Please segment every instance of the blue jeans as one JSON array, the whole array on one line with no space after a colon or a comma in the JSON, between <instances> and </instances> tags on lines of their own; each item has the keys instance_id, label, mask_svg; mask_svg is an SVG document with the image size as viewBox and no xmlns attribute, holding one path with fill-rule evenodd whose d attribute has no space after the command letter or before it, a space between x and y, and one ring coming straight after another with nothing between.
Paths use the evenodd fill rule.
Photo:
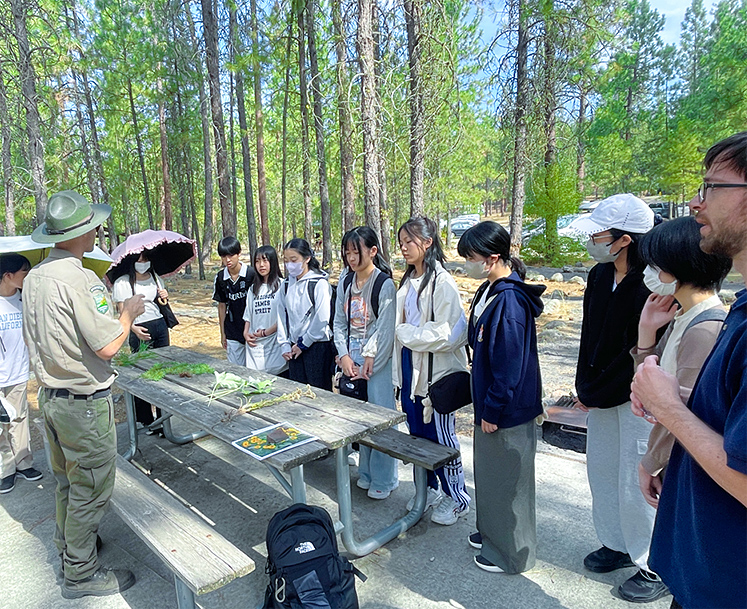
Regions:
<instances>
[{"instance_id":1,"label":"blue jeans","mask_svg":"<svg viewBox=\"0 0 747 609\"><path fill-rule=\"evenodd\" d=\"M370 483L370 489L377 491L390 491L398 487L397 460L390 456L365 446L361 445L358 470L360 479ZM394 390L392 383L392 371L391 358L389 358L386 365L379 371L371 376L367 383L368 401L392 410L396 409ZM360 353L362 342L358 339L350 338L349 355L358 366L362 365L364 360Z\"/></svg>"}]
</instances>

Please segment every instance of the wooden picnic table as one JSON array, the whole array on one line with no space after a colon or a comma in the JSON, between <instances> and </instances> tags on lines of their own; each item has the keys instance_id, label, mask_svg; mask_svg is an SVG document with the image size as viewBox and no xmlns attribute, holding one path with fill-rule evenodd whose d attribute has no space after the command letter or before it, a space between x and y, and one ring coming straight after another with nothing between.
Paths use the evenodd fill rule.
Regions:
<instances>
[{"instance_id":1,"label":"wooden picnic table","mask_svg":"<svg viewBox=\"0 0 747 609\"><path fill-rule=\"evenodd\" d=\"M133 365L118 366L116 384L125 394L130 435L130 446L125 458L129 460L136 454L138 433L134 415L134 396L144 399L165 411L162 421L166 438L181 445L209 434L229 444L271 424L287 422L305 432L315 436L318 440L287 450L262 461L269 469L295 502L306 503L303 465L334 451L341 523L349 529L353 526L347 446L352 443L392 427L405 420L404 413L311 387L315 397L302 397L268 406L244 414L237 414L237 409L248 401L238 393L211 400L215 377L211 374L194 375L190 377L168 375L158 381L147 380L141 375L157 363L180 363L207 364L219 372L231 372L242 378L261 380L274 379L270 393L250 397L254 402L308 388L296 382L239 366L182 348L172 346L153 350L148 358L136 359ZM407 515L360 544L355 543L350 530L343 537L347 550L360 555L373 551L417 522L422 516L426 489L425 472L416 467L416 494L423 497ZM179 416L203 431L180 436L173 434L170 418L173 414ZM344 526L337 522L338 530Z\"/></svg>"}]
</instances>

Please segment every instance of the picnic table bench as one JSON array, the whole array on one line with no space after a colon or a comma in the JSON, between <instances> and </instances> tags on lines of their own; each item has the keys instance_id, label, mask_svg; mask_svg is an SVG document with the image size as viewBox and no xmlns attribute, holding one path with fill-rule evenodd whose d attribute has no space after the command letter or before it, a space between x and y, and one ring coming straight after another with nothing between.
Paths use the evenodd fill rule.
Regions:
<instances>
[{"instance_id":1,"label":"picnic table bench","mask_svg":"<svg viewBox=\"0 0 747 609\"><path fill-rule=\"evenodd\" d=\"M170 375L157 382L144 379L141 374L158 362L208 364L216 370L259 380L274 379L270 393L259 398L276 397L305 387L295 382L172 346L153 350L151 357L136 360L133 366L120 366L116 383L125 393L131 444L126 457L131 459L137 449L138 431L135 424L133 395L146 400L167 411L163 418L165 438L178 443L187 442L209 434L227 443L249 435L271 424L287 422L319 439L272 456L263 461L294 502L307 503L302 466L329 453L334 452L340 521L336 526L342 533L343 545L352 553L361 556L371 552L417 523L424 513L427 489L427 469L434 469L455 457L459 452L426 440L409 436L390 428L406 418L402 413L315 388L315 398L300 397L238 415L236 411L242 400L235 395L211 398L214 379L213 375L197 375L186 378ZM359 442L415 465L416 500L413 509L395 523L362 542L355 541L347 448L352 442ZM173 414L181 417L201 430L184 436L175 436L169 422Z\"/></svg>"},{"instance_id":2,"label":"picnic table bench","mask_svg":"<svg viewBox=\"0 0 747 609\"><path fill-rule=\"evenodd\" d=\"M111 501L112 509L162 561L173 572L177 599L178 609L195 609L195 597L215 590L253 571L255 567L254 562L205 522L149 478L134 465L118 454L116 466L116 479Z\"/></svg>"}]
</instances>

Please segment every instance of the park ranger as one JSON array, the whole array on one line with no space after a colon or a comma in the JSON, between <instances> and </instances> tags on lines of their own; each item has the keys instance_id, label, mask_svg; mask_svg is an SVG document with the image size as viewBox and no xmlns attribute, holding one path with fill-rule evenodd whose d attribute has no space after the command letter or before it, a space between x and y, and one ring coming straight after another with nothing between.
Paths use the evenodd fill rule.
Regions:
<instances>
[{"instance_id":1,"label":"park ranger","mask_svg":"<svg viewBox=\"0 0 747 609\"><path fill-rule=\"evenodd\" d=\"M95 273L82 267L83 254L93 249L97 227L112 213L108 205L92 205L76 191L63 191L50 196L44 222L31 235L36 242L54 244L47 258L29 272L24 284L23 303L23 327L32 365L40 387L39 400L51 453L52 470L57 482L55 542L61 557L64 577L62 594L66 599L89 595L102 596L123 591L135 583L131 571L103 569L99 564L96 545L98 527L112 493L115 474L116 443L111 388L116 374L109 362L127 339L132 321L145 310L141 294L125 301L119 320L113 316L114 308L108 292Z\"/></svg>"}]
</instances>

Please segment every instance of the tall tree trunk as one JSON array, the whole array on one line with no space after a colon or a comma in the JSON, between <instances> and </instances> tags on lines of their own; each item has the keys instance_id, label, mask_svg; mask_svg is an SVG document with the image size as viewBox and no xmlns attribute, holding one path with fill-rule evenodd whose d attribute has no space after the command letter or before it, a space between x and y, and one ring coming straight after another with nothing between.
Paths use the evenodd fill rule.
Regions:
<instances>
[{"instance_id":1,"label":"tall tree trunk","mask_svg":"<svg viewBox=\"0 0 747 609\"><path fill-rule=\"evenodd\" d=\"M9 0L15 28L15 36L18 47L18 63L23 103L26 111L26 129L29 142L29 160L34 190L36 214L35 224L40 224L44 220L47 204L47 196L44 157L44 147L41 135L41 121L38 108L36 85L36 77L31 58L26 21L27 17L27 6L25 0Z\"/></svg>"},{"instance_id":2,"label":"tall tree trunk","mask_svg":"<svg viewBox=\"0 0 747 609\"><path fill-rule=\"evenodd\" d=\"M210 120L208 114L208 103L204 83L204 74L201 62L195 61L195 70L198 76L199 97L203 150L204 198L204 221L202 247L200 255L201 274L204 278L204 264L210 257L212 248L214 228L213 217L213 188L213 179L212 158L210 138ZM200 53L196 36L194 22L191 11L191 3L187 2L183 7L187 18L193 52L196 58Z\"/></svg>"},{"instance_id":3,"label":"tall tree trunk","mask_svg":"<svg viewBox=\"0 0 747 609\"><path fill-rule=\"evenodd\" d=\"M517 47L515 127L514 158L512 193L512 205L510 221L510 245L511 255L517 256L521 247L522 220L525 197L525 182L527 161L526 154L527 134L526 111L527 113L529 83L527 71L528 40L526 8L526 0L517 0L518 18L518 34Z\"/></svg>"},{"instance_id":4,"label":"tall tree trunk","mask_svg":"<svg viewBox=\"0 0 747 609\"><path fill-rule=\"evenodd\" d=\"M14 195L15 191L12 170L11 133L11 128L7 110L7 96L4 79L4 75L0 74L0 135L2 148L0 156L2 164L4 199L5 229L5 235L16 235L15 212L15 202Z\"/></svg>"},{"instance_id":5,"label":"tall tree trunk","mask_svg":"<svg viewBox=\"0 0 747 609\"><path fill-rule=\"evenodd\" d=\"M166 122L165 105L163 99L163 91L162 80L159 76L157 80L157 90L159 94L158 112L159 116L160 149L162 180L162 194L160 203L161 213L161 226L167 230L173 230L172 193L172 188L170 174L168 147L168 138L166 126Z\"/></svg>"},{"instance_id":6,"label":"tall tree trunk","mask_svg":"<svg viewBox=\"0 0 747 609\"><path fill-rule=\"evenodd\" d=\"M407 29L410 88L410 166L411 182L410 193L411 213L412 217L425 215L424 204L424 135L425 131L424 118L424 107L422 87L421 46L421 27L422 11L421 0L405 0L404 4Z\"/></svg>"},{"instance_id":7,"label":"tall tree trunk","mask_svg":"<svg viewBox=\"0 0 747 609\"><path fill-rule=\"evenodd\" d=\"M310 151L308 117L308 100L306 70L305 43L304 6L300 2L298 17L298 28L299 32L298 45L299 76L300 84L300 96L302 127L302 164L304 212L304 235L307 241L313 245L314 241L312 205L310 190Z\"/></svg>"},{"instance_id":8,"label":"tall tree trunk","mask_svg":"<svg viewBox=\"0 0 747 609\"><path fill-rule=\"evenodd\" d=\"M144 197L149 223L149 229L156 229L154 220L146 169L143 147L134 103L134 99L132 87L132 83L129 77L127 79L127 89L133 127L135 135L139 162L144 191Z\"/></svg>"},{"instance_id":9,"label":"tall tree trunk","mask_svg":"<svg viewBox=\"0 0 747 609\"><path fill-rule=\"evenodd\" d=\"M269 218L267 204L265 160L263 125L263 115L261 91L261 81L259 39L259 35L256 0L251 0L252 22L252 54L254 78L254 91L257 150L256 154L257 158L258 194L262 240L263 245L270 245Z\"/></svg>"},{"instance_id":10,"label":"tall tree trunk","mask_svg":"<svg viewBox=\"0 0 747 609\"><path fill-rule=\"evenodd\" d=\"M247 220L249 253L252 261L257 247L257 237L253 195L252 176L251 154L244 96L244 78L243 71L240 67L235 71L236 87L236 94L242 153L242 168L244 188L245 211ZM234 47L238 53L243 53L243 47L234 22ZM236 20L236 14L234 10L232 19Z\"/></svg>"},{"instance_id":11,"label":"tall tree trunk","mask_svg":"<svg viewBox=\"0 0 747 609\"><path fill-rule=\"evenodd\" d=\"M307 8L306 12L309 59L311 74L311 87L313 99L313 109L319 181L322 237L322 264L326 269L332 263L331 227L331 212L327 179L322 108L322 97L316 44L315 25L315 0L307 0Z\"/></svg>"},{"instance_id":12,"label":"tall tree trunk","mask_svg":"<svg viewBox=\"0 0 747 609\"><path fill-rule=\"evenodd\" d=\"M585 188L585 144L584 140L585 136L586 120L587 94L582 83L580 92L579 105L578 124L577 129L578 133L577 162L577 187L582 196Z\"/></svg>"},{"instance_id":13,"label":"tall tree trunk","mask_svg":"<svg viewBox=\"0 0 747 609\"><path fill-rule=\"evenodd\" d=\"M335 34L337 97L340 137L341 195L343 229L344 233L355 227L356 220L355 209L355 181L353 171L353 164L354 154L352 137L353 131L350 107L347 48L340 6L342 2L336 1L331 3L332 17Z\"/></svg>"},{"instance_id":14,"label":"tall tree trunk","mask_svg":"<svg viewBox=\"0 0 747 609\"><path fill-rule=\"evenodd\" d=\"M544 168L545 191L550 202L544 216L546 225L545 234L547 246L546 253L551 260L556 258L559 252L559 245L557 229L558 206L552 202L552 197L557 195L553 181L553 174L557 180L556 158L557 154L556 129L556 70L555 43L556 33L552 8L553 1L549 0L547 4L549 11L545 16L544 27L543 53L544 57L544 89L543 94L545 139Z\"/></svg>"},{"instance_id":15,"label":"tall tree trunk","mask_svg":"<svg viewBox=\"0 0 747 609\"><path fill-rule=\"evenodd\" d=\"M231 175L231 207L234 223L237 227L237 232L236 237L238 237L238 220L237 197L237 173L235 147L235 132L234 128L235 116L234 110L235 92L235 72L229 71L229 140ZM229 63L235 65L236 55L236 50L234 44L235 28L232 28L232 21L235 21L235 4L231 3L229 11ZM230 16L233 12L233 18Z\"/></svg>"},{"instance_id":16,"label":"tall tree trunk","mask_svg":"<svg viewBox=\"0 0 747 609\"><path fill-rule=\"evenodd\" d=\"M390 223L388 211L388 195L386 177L386 158L383 147L380 141L377 146L378 156L379 202L379 209L381 220L381 254L388 263L390 259ZM377 107L381 109L381 88L382 84L381 71L380 33L378 7L374 4L373 8L372 21L374 29L374 48L376 85L375 90ZM380 136L384 132L380 110L377 114L377 132Z\"/></svg>"},{"instance_id":17,"label":"tall tree trunk","mask_svg":"<svg viewBox=\"0 0 747 609\"><path fill-rule=\"evenodd\" d=\"M363 161L364 203L366 224L376 232L380 243L383 242L381 228L378 157L378 108L377 103L372 16L376 0L358 0L359 12L357 42L361 79L361 117L363 136Z\"/></svg>"},{"instance_id":18,"label":"tall tree trunk","mask_svg":"<svg viewBox=\"0 0 747 609\"><path fill-rule=\"evenodd\" d=\"M287 221L286 217L287 211L287 124L290 90L291 62L291 56L293 36L293 11L289 11L287 35L285 61L285 83L283 101L282 126L282 164L281 187L282 225L282 244L284 245L287 241Z\"/></svg>"},{"instance_id":19,"label":"tall tree trunk","mask_svg":"<svg viewBox=\"0 0 747 609\"><path fill-rule=\"evenodd\" d=\"M220 86L218 40L218 25L216 16L213 11L212 0L201 0L208 80L216 153L216 161L223 236L236 236L236 227L231 207L230 178L228 170L228 162Z\"/></svg>"}]
</instances>

